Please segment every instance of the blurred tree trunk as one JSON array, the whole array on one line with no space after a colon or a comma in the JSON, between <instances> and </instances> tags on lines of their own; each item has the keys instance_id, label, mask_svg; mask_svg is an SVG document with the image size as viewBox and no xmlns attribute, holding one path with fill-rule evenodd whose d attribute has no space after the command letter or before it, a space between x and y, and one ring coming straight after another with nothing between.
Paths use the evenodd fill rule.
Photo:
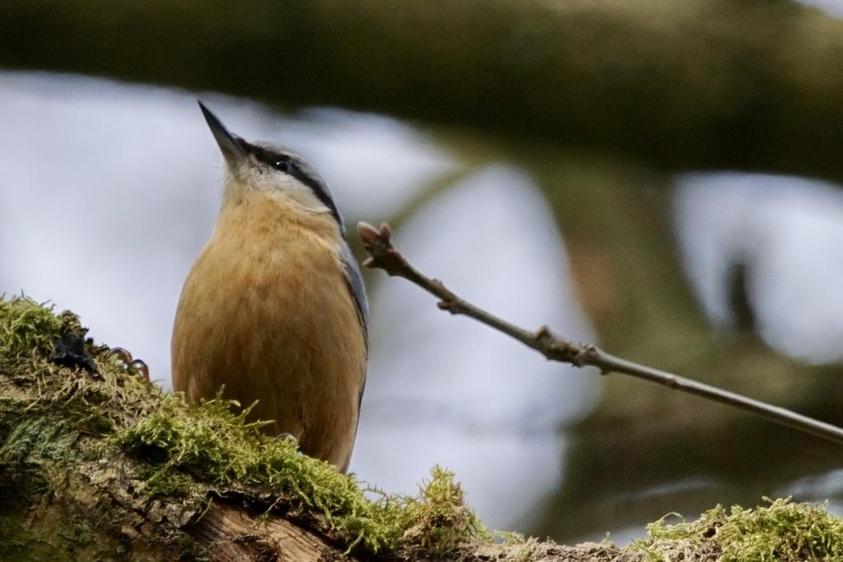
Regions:
<instances>
[{"instance_id":1,"label":"blurred tree trunk","mask_svg":"<svg viewBox=\"0 0 843 562\"><path fill-rule=\"evenodd\" d=\"M562 230L580 298L605 348L621 355L838 424L843 422L839 408L843 392L835 382L841 373L840 366L812 367L788 358L766 346L754 332L750 310L737 310L746 329L715 333L702 314L686 282L674 239L670 179L622 162L594 159L582 154L522 146L512 153L544 188ZM781 427L720 405L626 377L607 376L597 408L571 430L572 445L566 457L564 488L548 502L547 525L536 530L567 540L580 539L589 528L640 525L666 511L693 512L715 495L749 503L772 493L769 482L786 482L839 467L839 449L831 443ZM732 292L732 305L746 309L746 281L748 264L735 264L737 274ZM793 462L794 451L799 451L799 462Z\"/></svg>"},{"instance_id":2,"label":"blurred tree trunk","mask_svg":"<svg viewBox=\"0 0 843 562\"><path fill-rule=\"evenodd\" d=\"M323 104L382 112L432 122L472 126L516 136L595 148L630 155L657 169L739 168L843 179L843 109L838 101L843 98L843 22L789 1L662 0L472 0L456 3L445 0L365 0L352 3L321 0L306 3L263 0L233 3L221 0L186 3L159 0L131 3L103 0L69 0L62 2L7 2L0 12L0 65L78 72L243 95L290 107Z\"/></svg>"}]
</instances>

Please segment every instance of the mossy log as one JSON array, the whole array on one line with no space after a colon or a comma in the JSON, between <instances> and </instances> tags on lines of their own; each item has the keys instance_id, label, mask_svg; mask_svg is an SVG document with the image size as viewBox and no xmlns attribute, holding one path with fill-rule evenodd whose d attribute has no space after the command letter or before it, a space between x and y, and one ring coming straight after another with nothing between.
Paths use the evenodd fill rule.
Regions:
<instances>
[{"instance_id":1,"label":"mossy log","mask_svg":"<svg viewBox=\"0 0 843 562\"><path fill-rule=\"evenodd\" d=\"M843 554L843 522L820 507L778 501L756 510L714 508L694 523L653 524L650 538L621 549L608 543L564 546L486 530L466 504L452 474L436 467L417 497L400 497L362 489L352 476L340 475L330 465L299 454L294 440L266 437L234 403L219 398L196 406L185 403L181 395L164 393L126 362L125 356L87 339L77 317L67 312L58 315L27 299L0 300L0 560L243 560L310 561L323 560L600 561L627 562L649 560L739 560L746 551L756 560L840 559Z\"/></svg>"}]
</instances>

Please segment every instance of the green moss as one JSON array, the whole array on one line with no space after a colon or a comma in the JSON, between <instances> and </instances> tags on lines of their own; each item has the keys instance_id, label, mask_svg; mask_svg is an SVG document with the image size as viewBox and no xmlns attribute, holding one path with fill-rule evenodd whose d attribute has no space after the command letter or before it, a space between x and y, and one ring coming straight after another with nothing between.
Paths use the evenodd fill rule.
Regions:
<instances>
[{"instance_id":1,"label":"green moss","mask_svg":"<svg viewBox=\"0 0 843 562\"><path fill-rule=\"evenodd\" d=\"M0 515L0 560L14 560L20 562L37 562L45 560L61 561L67 559L60 550L54 547L42 534L39 529L33 529L23 524L22 518L11 515Z\"/></svg>"},{"instance_id":2,"label":"green moss","mask_svg":"<svg viewBox=\"0 0 843 562\"><path fill-rule=\"evenodd\" d=\"M0 391L0 471L28 481L26 488L36 492L59 482L62 467L81 456L111 457L123 450L134 458L145 483L143 490L150 500L159 497L180 498L201 503L217 492L237 492L265 511L279 506L304 523L315 526L348 548L374 552L448 553L486 534L474 513L465 505L462 492L451 473L436 467L417 497L392 496L361 488L355 478L338 473L331 465L300 454L294 440L268 437L260 431L260 423L249 423L236 403L219 398L196 405L186 403L181 394L165 394L142 378L129 373L119 359L105 348L86 343L86 350L96 362L98 374L58 367L49 361L57 339L69 332L81 337L86 333L72 313L54 314L51 309L23 297L0 302L0 374L15 382ZM89 435L104 437L85 447L77 447L77 440ZM77 526L63 530L64 535L78 538ZM45 477L45 471L56 472L55 478Z\"/></svg>"},{"instance_id":3,"label":"green moss","mask_svg":"<svg viewBox=\"0 0 843 562\"><path fill-rule=\"evenodd\" d=\"M475 515L465 504L462 489L455 481L454 474L439 467L433 467L431 478L422 489L419 498L405 501L397 510L397 520L401 522L401 539L415 544L423 550L440 555L454 550L470 538L488 537L489 533L481 525Z\"/></svg>"},{"instance_id":4,"label":"green moss","mask_svg":"<svg viewBox=\"0 0 843 562\"><path fill-rule=\"evenodd\" d=\"M453 474L436 466L416 497L396 496L361 487L354 477L340 474L329 464L298 454L294 440L268 437L234 403L220 398L195 405L186 403L181 394L166 394L143 378L132 374L107 348L86 343L86 351L96 362L98 374L57 366L50 362L55 340L70 333L82 338L85 332L72 313L58 315L28 298L0 300L0 505L27 504L22 494L40 494L44 497L59 497L69 467L106 458L125 461L121 469L131 472L138 506L154 518L149 509L170 502L154 521L165 522L155 540L170 541L189 558L201 558L202 550L171 521L188 522L216 497L230 493L267 513L277 508L304 525L315 528L356 554L379 553L402 559L471 558L468 553L482 552L485 559L505 561L547 560L563 552L572 560L658 560L779 561L843 559L843 522L818 506L776 500L754 510L713 508L696 521L669 524L663 519L649 526L650 538L622 551L609 545L566 547L530 540L493 540L466 503ZM93 530L120 517L99 511L90 520L50 511L24 529L14 511L0 512L0 558L33 551L53 559L111 559L124 539L102 542ZM40 536L57 537L55 544L38 542Z\"/></svg>"},{"instance_id":5,"label":"green moss","mask_svg":"<svg viewBox=\"0 0 843 562\"><path fill-rule=\"evenodd\" d=\"M709 552L721 562L739 562L749 560L760 562L786 562L804 560L843 560L843 520L828 513L823 506L791 502L787 499L768 500L768 505L751 509L734 506L728 511L720 505L704 513L694 522L681 521L673 524L666 523L664 518L648 526L650 539L636 544L651 560L673 559L668 555L683 552Z\"/></svg>"},{"instance_id":6,"label":"green moss","mask_svg":"<svg viewBox=\"0 0 843 562\"><path fill-rule=\"evenodd\" d=\"M0 560L20 562L42 562L46 560L53 562L104 562L122 559L114 555L118 548L118 543L113 540L107 540L86 522L65 512L41 512L39 517L25 519L18 514L10 513L0 514Z\"/></svg>"},{"instance_id":7,"label":"green moss","mask_svg":"<svg viewBox=\"0 0 843 562\"><path fill-rule=\"evenodd\" d=\"M149 480L152 493L173 493L173 475L188 473L223 486L243 486L261 490L261 495L299 511L315 515L338 540L352 547L356 545L375 552L420 549L432 553L448 552L484 533L474 513L465 505L463 495L450 472L436 468L418 497L412 498L373 493L374 498L367 497L354 478L337 472L332 465L299 454L294 440L268 437L259 430L260 424L245 422L246 412L236 413L235 403L220 399L208 401L196 406L185 403L181 395L175 394L162 398L160 410L115 435L116 442L131 453L158 467Z\"/></svg>"},{"instance_id":8,"label":"green moss","mask_svg":"<svg viewBox=\"0 0 843 562\"><path fill-rule=\"evenodd\" d=\"M87 521L77 516L71 516L68 525L60 532L61 536L69 542L82 547L86 547L95 543L96 536Z\"/></svg>"},{"instance_id":9,"label":"green moss","mask_svg":"<svg viewBox=\"0 0 843 562\"><path fill-rule=\"evenodd\" d=\"M9 369L24 359L39 355L45 355L52 352L55 340L62 328L63 320L55 315L50 308L45 307L26 297L17 297L9 300L0 298L0 371Z\"/></svg>"}]
</instances>

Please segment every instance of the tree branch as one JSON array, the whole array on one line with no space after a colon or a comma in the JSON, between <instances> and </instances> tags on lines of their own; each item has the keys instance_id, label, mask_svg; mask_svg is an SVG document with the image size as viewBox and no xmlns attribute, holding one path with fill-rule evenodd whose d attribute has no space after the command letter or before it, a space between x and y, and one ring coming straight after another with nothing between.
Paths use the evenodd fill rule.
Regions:
<instances>
[{"instance_id":1,"label":"tree branch","mask_svg":"<svg viewBox=\"0 0 843 562\"><path fill-rule=\"evenodd\" d=\"M376 228L366 222L360 222L358 229L364 248L369 255L364 262L366 267L383 269L388 275L401 277L417 285L440 299L438 305L441 310L470 317L517 340L540 353L550 360L574 365L578 367L589 366L597 367L603 374L620 373L657 383L672 389L696 395L750 412L782 425L843 445L843 429L809 417L735 393L611 355L593 344L576 344L554 335L546 325L533 332L514 325L482 309L463 299L450 290L439 280L428 277L413 267L410 263L391 243L391 228L385 222Z\"/></svg>"},{"instance_id":2,"label":"tree branch","mask_svg":"<svg viewBox=\"0 0 843 562\"><path fill-rule=\"evenodd\" d=\"M838 102L843 92L839 62L843 52L843 22L794 1L685 0L681 2L596 0L537 1L489 0L455 3L447 0L361 0L352 4L327 0L296 2L206 0L203 4L152 0L143 2L68 0L61 2L6 2L0 12L0 63L5 68L31 68L84 73L248 96L287 107L325 105L391 114L428 123L473 127L523 139L542 139L555 144L621 153L663 170L737 169L770 171L843 180L843 160L838 156L843 140L843 113Z\"/></svg>"}]
</instances>

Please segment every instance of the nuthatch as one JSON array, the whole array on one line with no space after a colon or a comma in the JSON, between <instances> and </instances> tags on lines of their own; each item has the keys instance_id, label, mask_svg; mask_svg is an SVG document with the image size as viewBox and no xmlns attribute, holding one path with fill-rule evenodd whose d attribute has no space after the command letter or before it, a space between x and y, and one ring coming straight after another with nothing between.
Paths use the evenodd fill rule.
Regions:
<instances>
[{"instance_id":1,"label":"nuthatch","mask_svg":"<svg viewBox=\"0 0 843 562\"><path fill-rule=\"evenodd\" d=\"M224 396L247 406L257 401L249 419L271 420L265 430L272 434L291 434L296 438L303 453L332 463L343 472L347 470L356 434L367 363L367 301L360 271L345 241L343 221L326 183L300 156L268 144L251 143L229 132L216 117L199 101L202 112L225 159L224 193L221 209L212 234L185 281L177 311L172 342L173 387L193 401L214 398L222 387Z\"/></svg>"}]
</instances>

